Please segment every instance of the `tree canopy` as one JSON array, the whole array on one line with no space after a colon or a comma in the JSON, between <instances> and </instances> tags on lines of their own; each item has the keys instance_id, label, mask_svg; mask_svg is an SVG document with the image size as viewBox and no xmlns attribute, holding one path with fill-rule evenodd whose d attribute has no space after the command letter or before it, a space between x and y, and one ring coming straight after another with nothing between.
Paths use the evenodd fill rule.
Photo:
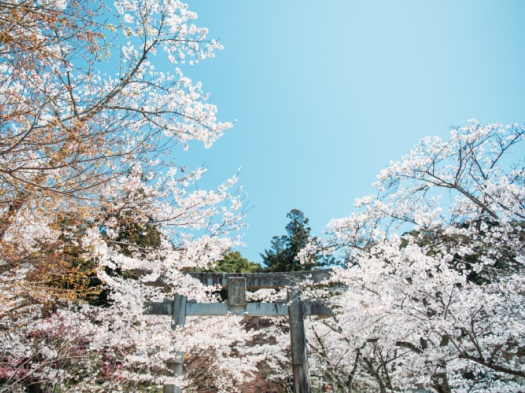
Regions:
<instances>
[{"instance_id":1,"label":"tree canopy","mask_svg":"<svg viewBox=\"0 0 525 393\"><path fill-rule=\"evenodd\" d=\"M309 270L323 265L322 257L319 255L311 255L309 259L302 262L297 259L300 251L311 241L316 241L310 238L311 228L307 226L309 220L305 216L303 212L297 209L293 209L286 215L290 220L285 228L287 233L286 235L274 236L271 242L271 248L260 254L266 267L265 270L269 272L280 272Z\"/></svg>"},{"instance_id":2,"label":"tree canopy","mask_svg":"<svg viewBox=\"0 0 525 393\"><path fill-rule=\"evenodd\" d=\"M243 257L240 251L229 251L224 253L221 258L208 266L208 268L202 268L194 269L194 271L203 272L232 273L255 273L260 272L261 266L257 263L251 262L247 259Z\"/></svg>"},{"instance_id":3,"label":"tree canopy","mask_svg":"<svg viewBox=\"0 0 525 393\"><path fill-rule=\"evenodd\" d=\"M464 391L513 392L522 390L525 380L525 320L523 315L525 272L524 226L525 210L525 169L523 151L525 128L518 125L482 124L472 120L466 126L453 130L448 141L428 137L401 159L380 172L376 185L378 194L362 198L357 203L362 210L345 218L333 220L328 226L332 236L324 242L323 247L345 254L348 267L335 273L334 280L345 285L345 290L325 300L332 302L336 318L312 323L310 334L311 348L317 359L320 373L342 388L387 391L421 388L439 392Z\"/></svg>"},{"instance_id":4,"label":"tree canopy","mask_svg":"<svg viewBox=\"0 0 525 393\"><path fill-rule=\"evenodd\" d=\"M192 23L196 16L185 3L175 0L103 1L1 0L0 11L0 391L96 391L139 390L174 381L166 372L166 361L181 349L187 352L199 347L213 348L241 344L246 336L237 321L223 318L219 323L229 325L232 336L213 340L198 339L200 329L172 333L161 321L143 315L144 302L183 292L202 300L210 295L180 272L186 267L206 267L238 243L231 235L241 226L240 197L235 188L236 176L226 180L215 190L198 189L195 183L206 171L201 167L183 171L176 155L194 141L209 146L233 124L216 119L217 110L201 87L182 74L185 61L194 64L213 56L222 46L207 36L208 30ZM224 386L246 378L254 364L247 361L239 367L226 367L225 354L218 349L211 360L217 373L234 378ZM166 272L171 289L164 293L141 284ZM223 327L212 323L201 331L220 331Z\"/></svg>"}]
</instances>

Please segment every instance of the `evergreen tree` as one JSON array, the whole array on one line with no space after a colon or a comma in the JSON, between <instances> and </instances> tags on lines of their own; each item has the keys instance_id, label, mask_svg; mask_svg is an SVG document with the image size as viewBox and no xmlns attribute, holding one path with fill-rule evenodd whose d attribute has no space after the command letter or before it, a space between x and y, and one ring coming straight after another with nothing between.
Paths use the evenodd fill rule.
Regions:
<instances>
[{"instance_id":1,"label":"evergreen tree","mask_svg":"<svg viewBox=\"0 0 525 393\"><path fill-rule=\"evenodd\" d=\"M273 236L271 249L264 251L264 254L260 254L266 267L265 271L272 272L299 271L312 269L332 262L332 257L326 261L319 255L314 256L311 263L301 264L296 258L301 249L305 247L311 239L310 234L311 229L308 225L308 218L305 217L303 212L297 209L293 209L286 215L291 220L286 226L287 235Z\"/></svg>"}]
</instances>

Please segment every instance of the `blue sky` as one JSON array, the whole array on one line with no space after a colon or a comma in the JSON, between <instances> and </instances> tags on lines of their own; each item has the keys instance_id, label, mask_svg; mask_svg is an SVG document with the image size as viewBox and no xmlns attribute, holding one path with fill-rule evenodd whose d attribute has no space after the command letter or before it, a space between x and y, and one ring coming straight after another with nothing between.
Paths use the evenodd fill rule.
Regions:
<instances>
[{"instance_id":1,"label":"blue sky","mask_svg":"<svg viewBox=\"0 0 525 393\"><path fill-rule=\"evenodd\" d=\"M224 121L238 120L234 128L207 151L195 144L178 160L192 166L205 164L210 171L198 185L203 188L216 186L242 168L240 183L249 195L246 202L248 210L242 255L253 261L261 262L260 253L270 246L271 237L285 233L286 215L293 207L302 210L309 219L313 235L321 235L329 220L351 214L354 199L372 193L376 174L392 160L400 159L419 139L428 135L447 137L451 127L464 125L468 119L475 118L482 122L525 123L525 1L451 1L359 1L341 0L309 1L189 0L189 7L199 15L196 25L210 28L210 36L219 40L225 47L217 56L183 71L195 81L200 80L219 109L219 118Z\"/></svg>"}]
</instances>

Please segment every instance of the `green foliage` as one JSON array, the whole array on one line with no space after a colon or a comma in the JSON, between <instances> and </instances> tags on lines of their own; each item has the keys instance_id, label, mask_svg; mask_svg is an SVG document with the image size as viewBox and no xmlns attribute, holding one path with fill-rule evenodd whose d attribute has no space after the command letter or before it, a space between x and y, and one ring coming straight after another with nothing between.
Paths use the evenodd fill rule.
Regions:
<instances>
[{"instance_id":1,"label":"green foliage","mask_svg":"<svg viewBox=\"0 0 525 393\"><path fill-rule=\"evenodd\" d=\"M296 258L300 251L307 245L309 241L315 241L317 238L310 238L310 234L311 228L307 226L309 220L305 217L303 212L297 209L293 209L286 215L291 220L286 226L287 235L273 236L271 249L265 250L263 254L260 254L266 267L264 270L268 272L275 272L298 271L311 270L314 268L334 263L333 258L316 255L311 258L311 263L301 264Z\"/></svg>"},{"instance_id":2,"label":"green foliage","mask_svg":"<svg viewBox=\"0 0 525 393\"><path fill-rule=\"evenodd\" d=\"M201 272L233 273L257 273L261 271L261 266L257 263L251 262L247 259L243 257L239 251L228 251L220 260L216 261L215 265L207 269L195 269L192 271Z\"/></svg>"},{"instance_id":3,"label":"green foliage","mask_svg":"<svg viewBox=\"0 0 525 393\"><path fill-rule=\"evenodd\" d=\"M243 257L239 251L230 251L220 260L216 262L216 266L208 271L214 272L237 273L256 273L261 271L261 267L258 263L252 262L247 259Z\"/></svg>"}]
</instances>

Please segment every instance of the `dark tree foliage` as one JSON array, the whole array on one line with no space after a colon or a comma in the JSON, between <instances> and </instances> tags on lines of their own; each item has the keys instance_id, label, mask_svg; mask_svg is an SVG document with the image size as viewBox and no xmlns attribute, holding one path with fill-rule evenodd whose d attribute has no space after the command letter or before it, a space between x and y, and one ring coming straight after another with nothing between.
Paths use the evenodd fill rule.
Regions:
<instances>
[{"instance_id":1,"label":"dark tree foliage","mask_svg":"<svg viewBox=\"0 0 525 393\"><path fill-rule=\"evenodd\" d=\"M301 264L296 258L302 248L304 248L311 239L310 234L311 228L307 226L309 220L305 217L303 212L297 209L293 209L286 216L291 220L286 226L287 235L274 236L271 243L271 248L260 254L266 267L264 270L268 272L276 272L297 271L312 270L312 269L333 263L333 258L316 255L312 257L311 263Z\"/></svg>"},{"instance_id":2,"label":"dark tree foliage","mask_svg":"<svg viewBox=\"0 0 525 393\"><path fill-rule=\"evenodd\" d=\"M256 273L260 271L261 267L258 263L252 262L242 256L242 254L238 251L230 251L225 253L221 259L216 262L214 266L208 269L193 269L193 271L206 272L229 273Z\"/></svg>"},{"instance_id":3,"label":"dark tree foliage","mask_svg":"<svg viewBox=\"0 0 525 393\"><path fill-rule=\"evenodd\" d=\"M57 267L55 274L46 274L46 283L49 288L53 288L52 293L59 294L70 300L83 300L94 306L109 306L109 292L104 283L97 277L95 260L85 259L82 255L82 248L79 244L81 236L85 234L88 225L82 218L71 215L64 215L60 220L60 224L70 229L69 234L62 234L56 246L59 250L51 255L56 255L56 261L53 261ZM112 245L122 254L129 257L136 253L145 256L147 251L159 247L162 240L162 235L158 227L151 223L141 223L117 214L118 222L118 235L113 239L108 236L106 227L101 226L101 233L108 244ZM119 276L128 279L138 279L140 275L133 271L123 271L119 268L104 267L105 272L110 276ZM102 222L106 221L109 217L104 215ZM53 299L52 303L58 300Z\"/></svg>"}]
</instances>

